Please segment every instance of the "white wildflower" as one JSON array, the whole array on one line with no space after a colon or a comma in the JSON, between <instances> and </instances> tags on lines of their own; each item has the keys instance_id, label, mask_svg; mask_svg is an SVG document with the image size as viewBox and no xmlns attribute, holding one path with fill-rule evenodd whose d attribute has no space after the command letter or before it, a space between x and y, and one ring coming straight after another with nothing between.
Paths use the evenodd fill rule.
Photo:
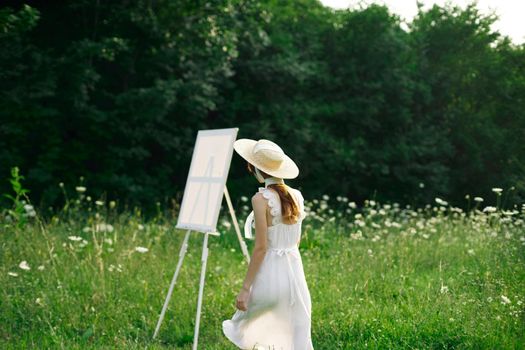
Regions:
<instances>
[{"instance_id":1,"label":"white wildflower","mask_svg":"<svg viewBox=\"0 0 525 350\"><path fill-rule=\"evenodd\" d=\"M483 211L484 212L492 213L497 211L497 208L492 206L488 206L484 208Z\"/></svg>"},{"instance_id":2,"label":"white wildflower","mask_svg":"<svg viewBox=\"0 0 525 350\"><path fill-rule=\"evenodd\" d=\"M248 197L244 196L241 196L241 201L243 202L247 202L248 201Z\"/></svg>"},{"instance_id":3,"label":"white wildflower","mask_svg":"<svg viewBox=\"0 0 525 350\"><path fill-rule=\"evenodd\" d=\"M497 194L501 194L502 190L501 188L492 188L492 191L496 193Z\"/></svg>"},{"instance_id":4,"label":"white wildflower","mask_svg":"<svg viewBox=\"0 0 525 350\"><path fill-rule=\"evenodd\" d=\"M474 197L474 201L478 202L482 202L485 200L481 197Z\"/></svg>"},{"instance_id":5,"label":"white wildflower","mask_svg":"<svg viewBox=\"0 0 525 350\"><path fill-rule=\"evenodd\" d=\"M148 252L148 248L142 247L138 246L140 247L136 247L135 250L136 251L140 253L144 253Z\"/></svg>"},{"instance_id":6,"label":"white wildflower","mask_svg":"<svg viewBox=\"0 0 525 350\"><path fill-rule=\"evenodd\" d=\"M503 295L501 295L501 303L504 304L510 304L511 302L509 298Z\"/></svg>"},{"instance_id":7,"label":"white wildflower","mask_svg":"<svg viewBox=\"0 0 525 350\"><path fill-rule=\"evenodd\" d=\"M74 241L81 241L82 239L82 237L76 236L68 236L68 239Z\"/></svg>"},{"instance_id":8,"label":"white wildflower","mask_svg":"<svg viewBox=\"0 0 525 350\"><path fill-rule=\"evenodd\" d=\"M43 265L41 265L36 268L40 271L41 271L45 269L45 266Z\"/></svg>"},{"instance_id":9,"label":"white wildflower","mask_svg":"<svg viewBox=\"0 0 525 350\"><path fill-rule=\"evenodd\" d=\"M349 202L348 205L350 208L355 209L357 207L356 203L352 201L353 202Z\"/></svg>"},{"instance_id":10,"label":"white wildflower","mask_svg":"<svg viewBox=\"0 0 525 350\"><path fill-rule=\"evenodd\" d=\"M97 232L113 232L114 229L112 225L111 224L101 223L99 224L97 224L95 229L96 229Z\"/></svg>"},{"instance_id":11,"label":"white wildflower","mask_svg":"<svg viewBox=\"0 0 525 350\"><path fill-rule=\"evenodd\" d=\"M15 272L8 272L8 275L15 277L16 277L19 275Z\"/></svg>"},{"instance_id":12,"label":"white wildflower","mask_svg":"<svg viewBox=\"0 0 525 350\"><path fill-rule=\"evenodd\" d=\"M440 293L443 294L448 292L449 290L447 286L442 285L440 289Z\"/></svg>"},{"instance_id":13,"label":"white wildflower","mask_svg":"<svg viewBox=\"0 0 525 350\"><path fill-rule=\"evenodd\" d=\"M82 186L78 186L75 188L77 192L82 193L86 191L86 187Z\"/></svg>"},{"instance_id":14,"label":"white wildflower","mask_svg":"<svg viewBox=\"0 0 525 350\"><path fill-rule=\"evenodd\" d=\"M356 240L363 239L362 233L359 229L356 233L352 233L350 236L352 237L350 238Z\"/></svg>"},{"instance_id":15,"label":"white wildflower","mask_svg":"<svg viewBox=\"0 0 525 350\"><path fill-rule=\"evenodd\" d=\"M329 200L330 197L326 194L325 194L322 196L323 200L327 200L325 201Z\"/></svg>"},{"instance_id":16,"label":"white wildflower","mask_svg":"<svg viewBox=\"0 0 525 350\"><path fill-rule=\"evenodd\" d=\"M440 205L444 206L448 205L448 202L445 201L440 198L436 197L435 199L436 203L438 203Z\"/></svg>"},{"instance_id":17,"label":"white wildflower","mask_svg":"<svg viewBox=\"0 0 525 350\"><path fill-rule=\"evenodd\" d=\"M104 202L99 200L95 201L95 204L98 206L103 206L104 204Z\"/></svg>"},{"instance_id":18,"label":"white wildflower","mask_svg":"<svg viewBox=\"0 0 525 350\"><path fill-rule=\"evenodd\" d=\"M30 270L30 266L28 265L27 261L23 260L25 261L23 261L19 264L19 268L23 269L24 270Z\"/></svg>"}]
</instances>

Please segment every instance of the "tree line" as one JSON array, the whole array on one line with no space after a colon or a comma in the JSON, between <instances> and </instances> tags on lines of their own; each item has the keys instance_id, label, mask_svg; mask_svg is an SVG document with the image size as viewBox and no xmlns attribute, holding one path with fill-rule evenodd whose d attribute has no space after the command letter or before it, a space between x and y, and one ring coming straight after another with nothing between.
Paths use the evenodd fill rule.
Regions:
<instances>
[{"instance_id":1,"label":"tree line","mask_svg":"<svg viewBox=\"0 0 525 350\"><path fill-rule=\"evenodd\" d=\"M491 187L501 187L510 194L509 203L525 201L525 46L513 44L510 39L490 29L497 16L482 14L474 3L462 8L451 5L420 8L414 20L407 24L383 6L371 5L349 10L332 10L313 0L112 1L100 2L77 0L65 2L3 3L0 12L0 193L9 192L9 170L17 165L25 176L33 200L43 207L59 205L62 199L60 181L72 192L82 176L89 193L147 208L182 195L198 129L240 127L238 138L266 138L277 142L297 163L302 173L288 184L304 189L305 197L313 198L323 194L347 196L358 202L367 198L416 205L428 203L438 196L463 207L466 194L491 198ZM254 180L247 175L244 162L234 154L228 185L233 196L254 192Z\"/></svg>"}]
</instances>

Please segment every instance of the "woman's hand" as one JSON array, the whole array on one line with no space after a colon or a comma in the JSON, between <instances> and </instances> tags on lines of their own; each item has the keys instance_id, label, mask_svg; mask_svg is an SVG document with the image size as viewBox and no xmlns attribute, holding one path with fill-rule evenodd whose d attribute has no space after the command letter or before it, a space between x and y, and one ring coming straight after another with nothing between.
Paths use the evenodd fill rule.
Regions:
<instances>
[{"instance_id":1,"label":"woman's hand","mask_svg":"<svg viewBox=\"0 0 525 350\"><path fill-rule=\"evenodd\" d=\"M250 293L250 292L244 289L242 289L237 296L236 301L236 305L237 309L244 311L246 311L248 307L248 301Z\"/></svg>"}]
</instances>

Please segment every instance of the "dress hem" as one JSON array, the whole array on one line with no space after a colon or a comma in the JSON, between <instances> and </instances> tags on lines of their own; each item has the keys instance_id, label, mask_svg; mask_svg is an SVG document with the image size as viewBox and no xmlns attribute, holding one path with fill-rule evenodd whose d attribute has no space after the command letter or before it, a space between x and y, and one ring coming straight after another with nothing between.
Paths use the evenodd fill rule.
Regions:
<instances>
[{"instance_id":1,"label":"dress hem","mask_svg":"<svg viewBox=\"0 0 525 350\"><path fill-rule=\"evenodd\" d=\"M222 327L224 335L234 344L241 349L245 349L240 342L231 332L233 332L233 325L231 320L226 320L222 322Z\"/></svg>"}]
</instances>

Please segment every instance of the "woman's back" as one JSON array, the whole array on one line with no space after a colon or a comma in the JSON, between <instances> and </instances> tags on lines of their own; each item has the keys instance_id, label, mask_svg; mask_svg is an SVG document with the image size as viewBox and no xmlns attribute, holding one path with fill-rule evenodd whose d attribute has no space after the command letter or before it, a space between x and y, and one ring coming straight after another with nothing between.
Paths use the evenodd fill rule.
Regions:
<instances>
[{"instance_id":1,"label":"woman's back","mask_svg":"<svg viewBox=\"0 0 525 350\"><path fill-rule=\"evenodd\" d=\"M268 201L268 205L271 218L268 225L267 236L268 241L267 252L251 287L247 311L237 310L232 319L223 321L223 332L232 342L242 349L262 348L289 349L299 349L312 350L311 331L311 300L304 273L301 256L298 247L298 242L300 238L302 222L306 215L304 208L304 200L300 191L289 187L300 208L299 220L291 225L283 222L280 199L278 193L269 188L260 187L259 190Z\"/></svg>"},{"instance_id":2,"label":"woman's back","mask_svg":"<svg viewBox=\"0 0 525 350\"><path fill-rule=\"evenodd\" d=\"M280 198L276 191L270 188L260 187L258 191L268 200L269 213L268 228L267 234L268 240L268 248L292 248L297 245L301 236L302 222L306 215L304 208L304 199L301 192L298 190L288 186L288 189L294 197L299 206L300 214L296 223L286 223L283 219Z\"/></svg>"}]
</instances>

